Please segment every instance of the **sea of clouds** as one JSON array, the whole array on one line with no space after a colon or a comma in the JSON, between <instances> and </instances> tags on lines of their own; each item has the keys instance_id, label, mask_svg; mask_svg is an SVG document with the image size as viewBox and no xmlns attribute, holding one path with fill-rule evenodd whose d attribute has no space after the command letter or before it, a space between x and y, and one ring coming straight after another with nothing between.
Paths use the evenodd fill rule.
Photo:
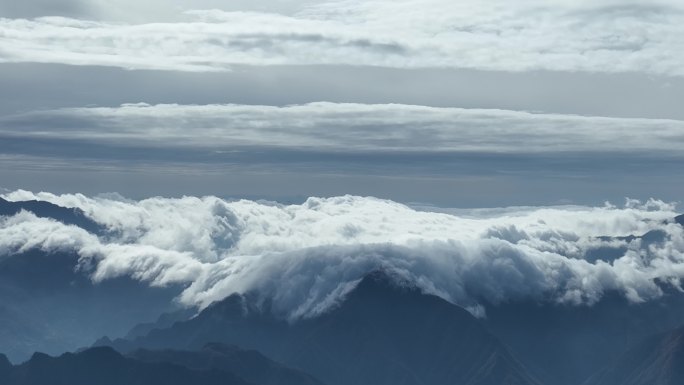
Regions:
<instances>
[{"instance_id":1,"label":"sea of clouds","mask_svg":"<svg viewBox=\"0 0 684 385\"><path fill-rule=\"evenodd\" d=\"M42 200L67 207L77 207L107 230L98 235L26 212L0 219L0 259L35 248L48 252L75 252L81 257L77 269L96 283L124 275L156 286L180 284L184 288L178 299L182 305L204 307L231 294L253 292L273 300L274 310L291 319L314 316L338 304L362 277L373 270L384 269L410 281L423 290L470 309L476 315L485 316L482 304L516 300L552 301L574 305L592 305L610 290L622 293L629 301L640 302L661 297L665 286L679 288L684 274L684 229L673 221L676 205L655 200L644 202L629 200L623 205L534 207L462 210L412 207L391 201L368 197L347 196L307 199L304 203L291 205L249 200L226 200L213 196L172 199L157 197L136 201L113 195L90 197L79 194L56 195L19 190L1 195L9 201ZM638 237L648 232L658 235L647 240Z\"/></svg>"}]
</instances>

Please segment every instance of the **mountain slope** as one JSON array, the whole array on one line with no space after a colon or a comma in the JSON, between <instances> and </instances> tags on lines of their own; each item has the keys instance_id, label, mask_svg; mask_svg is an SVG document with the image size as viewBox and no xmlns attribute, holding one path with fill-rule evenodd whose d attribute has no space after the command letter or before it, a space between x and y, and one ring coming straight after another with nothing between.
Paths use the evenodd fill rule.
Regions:
<instances>
[{"instance_id":1,"label":"mountain slope","mask_svg":"<svg viewBox=\"0 0 684 385\"><path fill-rule=\"evenodd\" d=\"M48 253L34 249L19 254L0 257L0 352L5 354L14 362L20 362L29 358L34 351L41 351L53 355L83 347L103 335L124 335L134 325L157 318L160 313L175 310L173 299L181 289L175 287L153 288L129 278L119 278L94 284L86 274L76 270L78 254L62 252Z\"/></svg>"},{"instance_id":2,"label":"mountain slope","mask_svg":"<svg viewBox=\"0 0 684 385\"><path fill-rule=\"evenodd\" d=\"M675 217L675 222L683 226L684 226L684 214Z\"/></svg>"},{"instance_id":3,"label":"mountain slope","mask_svg":"<svg viewBox=\"0 0 684 385\"><path fill-rule=\"evenodd\" d=\"M673 329L684 322L684 295L675 290L665 290L666 294L660 299L638 304L629 303L620 293L607 293L601 301L591 306L580 306L545 304L530 302L516 302L487 306L487 318L484 322L497 337L516 352L516 357L548 383L560 385L575 385L581 383L611 362L614 358L647 336Z\"/></svg>"},{"instance_id":4,"label":"mountain slope","mask_svg":"<svg viewBox=\"0 0 684 385\"><path fill-rule=\"evenodd\" d=\"M112 344L119 350L130 351L140 347L158 348L163 347L188 348L192 349L212 341L234 344L261 351L273 359L303 370L332 385L416 385L420 384L505 385L530 385L538 383L499 341L483 327L481 323L465 310L435 296L423 294L414 287L400 283L383 273L376 272L365 277L337 308L319 317L290 324L272 315L266 303L258 307L247 297L234 295L211 306L189 321L177 323L169 329L157 330L133 341L118 340Z\"/></svg>"},{"instance_id":5,"label":"mountain slope","mask_svg":"<svg viewBox=\"0 0 684 385\"><path fill-rule=\"evenodd\" d=\"M103 232L104 228L96 222L86 216L84 212L77 208L69 208L63 207L44 201L10 201L0 198L0 216L11 216L16 214L23 210L31 212L38 217L54 219L68 225L74 225L94 234L99 234Z\"/></svg>"},{"instance_id":6,"label":"mountain slope","mask_svg":"<svg viewBox=\"0 0 684 385\"><path fill-rule=\"evenodd\" d=\"M611 365L587 381L584 385L678 385L684 383L684 326L673 331L649 337L634 346L622 355Z\"/></svg>"},{"instance_id":7,"label":"mountain slope","mask_svg":"<svg viewBox=\"0 0 684 385\"><path fill-rule=\"evenodd\" d=\"M134 325L155 319L160 313L176 310L172 300L180 291L179 287L150 288L145 284L126 277L118 278L97 284L93 283L86 272L78 271L79 257L75 252L58 250L47 251L36 247L26 250L3 249L0 253L0 350L15 362L26 360L35 351L57 354L86 345L104 334L121 336ZM53 219L68 225L77 226L98 236L106 233L105 227L88 218L81 209L63 207L44 201L10 201L0 198L0 217L15 215L23 210L28 211L39 217Z\"/></svg>"},{"instance_id":8,"label":"mountain slope","mask_svg":"<svg viewBox=\"0 0 684 385\"><path fill-rule=\"evenodd\" d=\"M162 350L158 351L141 349L129 354L126 356L144 362L163 362L170 363L196 370L209 370L213 369L233 373L248 381L262 385L323 385L319 381L305 373L284 366L274 362L254 350L244 350L234 346L212 343L197 351Z\"/></svg>"},{"instance_id":9,"label":"mountain slope","mask_svg":"<svg viewBox=\"0 0 684 385\"><path fill-rule=\"evenodd\" d=\"M631 346L649 336L671 330L684 323L684 293L663 282L656 281L663 293L662 297L639 303L629 302L622 291L605 291L600 301L589 306L579 306L541 301L520 300L494 304L482 300L487 316L484 322L497 337L516 352L516 357L537 374L544 382L559 385L576 385L582 383ZM606 241L617 240L638 241L638 245L644 252L654 245L659 244L669 239L667 233L654 229L640 236L616 237L600 237ZM610 263L626 254L627 245L596 248L583 257L593 262L599 259ZM674 218L677 223L684 224L684 214Z\"/></svg>"}]
</instances>

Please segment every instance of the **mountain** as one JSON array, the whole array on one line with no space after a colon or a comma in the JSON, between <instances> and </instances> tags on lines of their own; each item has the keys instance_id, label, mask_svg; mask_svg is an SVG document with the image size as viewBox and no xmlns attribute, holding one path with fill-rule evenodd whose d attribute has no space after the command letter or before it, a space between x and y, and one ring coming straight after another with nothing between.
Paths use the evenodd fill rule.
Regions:
<instances>
[{"instance_id":1,"label":"mountain","mask_svg":"<svg viewBox=\"0 0 684 385\"><path fill-rule=\"evenodd\" d=\"M175 311L161 314L155 322L140 323L131 328L123 338L128 339L133 339L147 334L155 329L166 328L171 327L174 323L188 320L197 313L197 308L182 308Z\"/></svg>"},{"instance_id":2,"label":"mountain","mask_svg":"<svg viewBox=\"0 0 684 385\"><path fill-rule=\"evenodd\" d=\"M11 216L16 214L23 210L31 212L38 217L54 219L67 225L74 225L94 234L100 234L104 232L104 227L86 216L84 212L77 208L68 208L59 206L48 202L32 200L30 201L10 201L0 198L0 216Z\"/></svg>"},{"instance_id":3,"label":"mountain","mask_svg":"<svg viewBox=\"0 0 684 385\"><path fill-rule=\"evenodd\" d=\"M97 347L75 354L67 353L57 357L53 357L40 353L34 354L30 360L18 366L8 366L8 362L1 359L5 356L0 356L0 383L4 385L104 385L186 385L190 384L213 385L251 385L250 383L228 372L213 369L205 370L195 370L182 366L169 363L145 362L122 356L111 348Z\"/></svg>"},{"instance_id":4,"label":"mountain","mask_svg":"<svg viewBox=\"0 0 684 385\"><path fill-rule=\"evenodd\" d=\"M129 278L119 278L94 284L85 272L77 271L78 257L75 253L61 252L48 253L35 249L18 254L0 257L0 352L6 354L14 362L26 361L34 351L42 351L54 355L88 345L103 335L122 336L136 324L156 319L161 313L173 311L176 306L172 299L182 290L177 287L153 288Z\"/></svg>"},{"instance_id":5,"label":"mountain","mask_svg":"<svg viewBox=\"0 0 684 385\"><path fill-rule=\"evenodd\" d=\"M591 306L579 306L519 301L486 306L487 317L484 321L488 328L504 343L511 347L516 353L516 357L528 368L534 371L544 382L559 385L576 385L582 383L631 346L650 335L673 329L684 322L684 294L671 289L660 299L642 303L630 303L619 293L607 293L601 301Z\"/></svg>"},{"instance_id":6,"label":"mountain","mask_svg":"<svg viewBox=\"0 0 684 385\"><path fill-rule=\"evenodd\" d=\"M485 324L501 341L511 347L526 367L534 371L544 382L559 385L576 385L582 383L611 362L613 358L648 336L669 331L684 323L684 293L668 284L661 283L662 297L641 303L630 303L620 291L606 291L600 301L591 305L579 306L562 304L545 301L520 300L494 304L481 301L486 310ZM600 259L609 263L627 252L626 246L596 248L588 251L584 259L591 261ZM665 241L669 237L664 231L654 230L641 235L618 238L601 237L605 240L620 239L629 241L639 239L641 248L645 250L655 244ZM675 218L678 223L684 223L684 214Z\"/></svg>"},{"instance_id":7,"label":"mountain","mask_svg":"<svg viewBox=\"0 0 684 385\"><path fill-rule=\"evenodd\" d=\"M683 226L684 226L684 214L675 217L675 222Z\"/></svg>"},{"instance_id":8,"label":"mountain","mask_svg":"<svg viewBox=\"0 0 684 385\"><path fill-rule=\"evenodd\" d=\"M163 288L153 288L129 278L121 278L95 284L89 278L87 272L78 271L79 256L75 253L59 251L48 252L37 248L9 254L0 254L0 349L14 362L25 360L35 351L57 354L86 345L102 335L123 335L134 325L155 319L159 314L175 310L173 299L181 290L175 287ZM0 198L0 216L14 215L23 210L28 211L39 217L50 218L68 225L77 226L98 236L106 233L106 229L91 219L80 209L62 207L45 201L10 201Z\"/></svg>"},{"instance_id":9,"label":"mountain","mask_svg":"<svg viewBox=\"0 0 684 385\"><path fill-rule=\"evenodd\" d=\"M584 385L677 385L684 384L684 326L672 331L656 335L646 338L623 354L609 366L588 380Z\"/></svg>"},{"instance_id":10,"label":"mountain","mask_svg":"<svg viewBox=\"0 0 684 385\"><path fill-rule=\"evenodd\" d=\"M530 385L539 383L513 356L511 352L474 317L467 311L438 297L421 293L417 288L381 272L375 272L363 278L339 306L320 316L291 323L275 316L267 303L259 303L248 296L234 295L212 305L190 320L176 323L171 328L154 330L147 335L131 341L117 340L111 344L120 351L131 351L144 347L151 349L167 348L197 349L209 342L220 342L258 350L275 360L309 373L331 385L413 385L421 384L440 385L445 384L480 385Z\"/></svg>"},{"instance_id":11,"label":"mountain","mask_svg":"<svg viewBox=\"0 0 684 385\"><path fill-rule=\"evenodd\" d=\"M230 372L250 382L262 385L323 385L320 381L303 372L289 368L274 362L255 350L245 350L234 346L212 343L197 351L162 350L158 351L142 349L134 351L126 356L144 362L170 363L196 370L217 370Z\"/></svg>"},{"instance_id":12,"label":"mountain","mask_svg":"<svg viewBox=\"0 0 684 385\"><path fill-rule=\"evenodd\" d=\"M7 357L3 354L0 354L0 379L5 379L9 377L9 372L13 369L11 364Z\"/></svg>"}]
</instances>

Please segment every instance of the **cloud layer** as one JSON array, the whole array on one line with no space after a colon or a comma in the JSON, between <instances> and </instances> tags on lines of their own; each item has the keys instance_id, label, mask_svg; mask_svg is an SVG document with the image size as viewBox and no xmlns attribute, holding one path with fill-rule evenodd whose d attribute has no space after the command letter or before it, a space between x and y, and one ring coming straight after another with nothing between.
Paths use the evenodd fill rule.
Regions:
<instances>
[{"instance_id":1,"label":"cloud layer","mask_svg":"<svg viewBox=\"0 0 684 385\"><path fill-rule=\"evenodd\" d=\"M427 153L450 152L537 153L580 152L646 152L657 153L678 151L684 141L684 122L677 120L588 117L500 110L444 108L391 104L374 105L326 103L322 102L284 107L237 105L162 105L128 104L117 107L73 108L35 112L0 118L0 135L37 140L73 140L125 145L129 147L142 146L184 148L199 148L216 151L259 147L270 148L310 149L329 152L354 152L383 151Z\"/></svg>"},{"instance_id":2,"label":"cloud layer","mask_svg":"<svg viewBox=\"0 0 684 385\"><path fill-rule=\"evenodd\" d=\"M681 148L684 138L684 125L681 120L596 117L488 109L441 108L398 104L317 103L280 106L224 104L126 104L115 107L95 107L52 109L0 117L0 161L6 166L0 170L3 187L94 194L115 190L137 199L161 193L172 196L220 194L235 197L257 197L293 202L292 197L354 195L380 196L404 202L425 202L472 207L575 202L592 205L629 196L645 199L655 196L674 201L682 187Z\"/></svg>"},{"instance_id":3,"label":"cloud layer","mask_svg":"<svg viewBox=\"0 0 684 385\"><path fill-rule=\"evenodd\" d=\"M186 305L203 307L230 294L254 291L273 298L277 310L290 319L315 315L338 303L363 275L378 268L388 269L416 283L420 287L482 315L482 301L495 302L530 299L575 304L593 304L609 291L618 291L634 303L662 296L662 284L679 286L684 273L684 230L673 222L674 206L657 201L642 203L628 200L625 206L582 207L578 206L432 212L418 210L391 201L360 197L310 198L300 206L250 201L225 201L216 197L152 198L136 202L113 196L89 198L83 195L36 194L19 190L2 195L9 200L41 199L69 207L80 207L90 218L108 227L108 234L99 238L80 229L24 213L0 219L0 256L9 256L33 247L47 251L71 251L80 254L80 268L96 282L120 276L129 276L153 285L186 284L179 300ZM649 242L622 236L643 234L652 230L664 231L664 238Z\"/></svg>"},{"instance_id":4,"label":"cloud layer","mask_svg":"<svg viewBox=\"0 0 684 385\"><path fill-rule=\"evenodd\" d=\"M132 22L90 21L56 17L29 19L0 19L0 62L32 62L114 66L126 68L189 71L224 71L237 64L256 65L294 65L333 64L379 66L402 68L465 68L507 71L551 70L556 71L633 72L677 76L683 76L684 50L684 10L680 1L658 3L601 1L559 2L522 1L512 2L497 0L455 2L446 0L370 0L326 1L316 5L288 3L283 14L259 12L252 7L223 10L185 11L185 15L174 22L158 22L154 19ZM116 14L111 6L103 18ZM149 11L136 14L156 15Z\"/></svg>"}]
</instances>

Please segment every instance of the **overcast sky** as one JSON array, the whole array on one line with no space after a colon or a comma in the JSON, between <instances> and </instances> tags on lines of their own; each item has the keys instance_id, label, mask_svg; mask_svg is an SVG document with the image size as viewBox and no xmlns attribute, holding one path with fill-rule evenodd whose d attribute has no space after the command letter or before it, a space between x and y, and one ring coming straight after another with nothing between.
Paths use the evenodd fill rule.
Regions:
<instances>
[{"instance_id":1,"label":"overcast sky","mask_svg":"<svg viewBox=\"0 0 684 385\"><path fill-rule=\"evenodd\" d=\"M306 197L353 194L456 207L622 202L625 197L679 201L684 187L684 108L684 1L659 1L412 0L342 1L266 0L251 1L129 0L0 0L0 188L95 194L115 191L129 197L197 195L302 200Z\"/></svg>"}]
</instances>

